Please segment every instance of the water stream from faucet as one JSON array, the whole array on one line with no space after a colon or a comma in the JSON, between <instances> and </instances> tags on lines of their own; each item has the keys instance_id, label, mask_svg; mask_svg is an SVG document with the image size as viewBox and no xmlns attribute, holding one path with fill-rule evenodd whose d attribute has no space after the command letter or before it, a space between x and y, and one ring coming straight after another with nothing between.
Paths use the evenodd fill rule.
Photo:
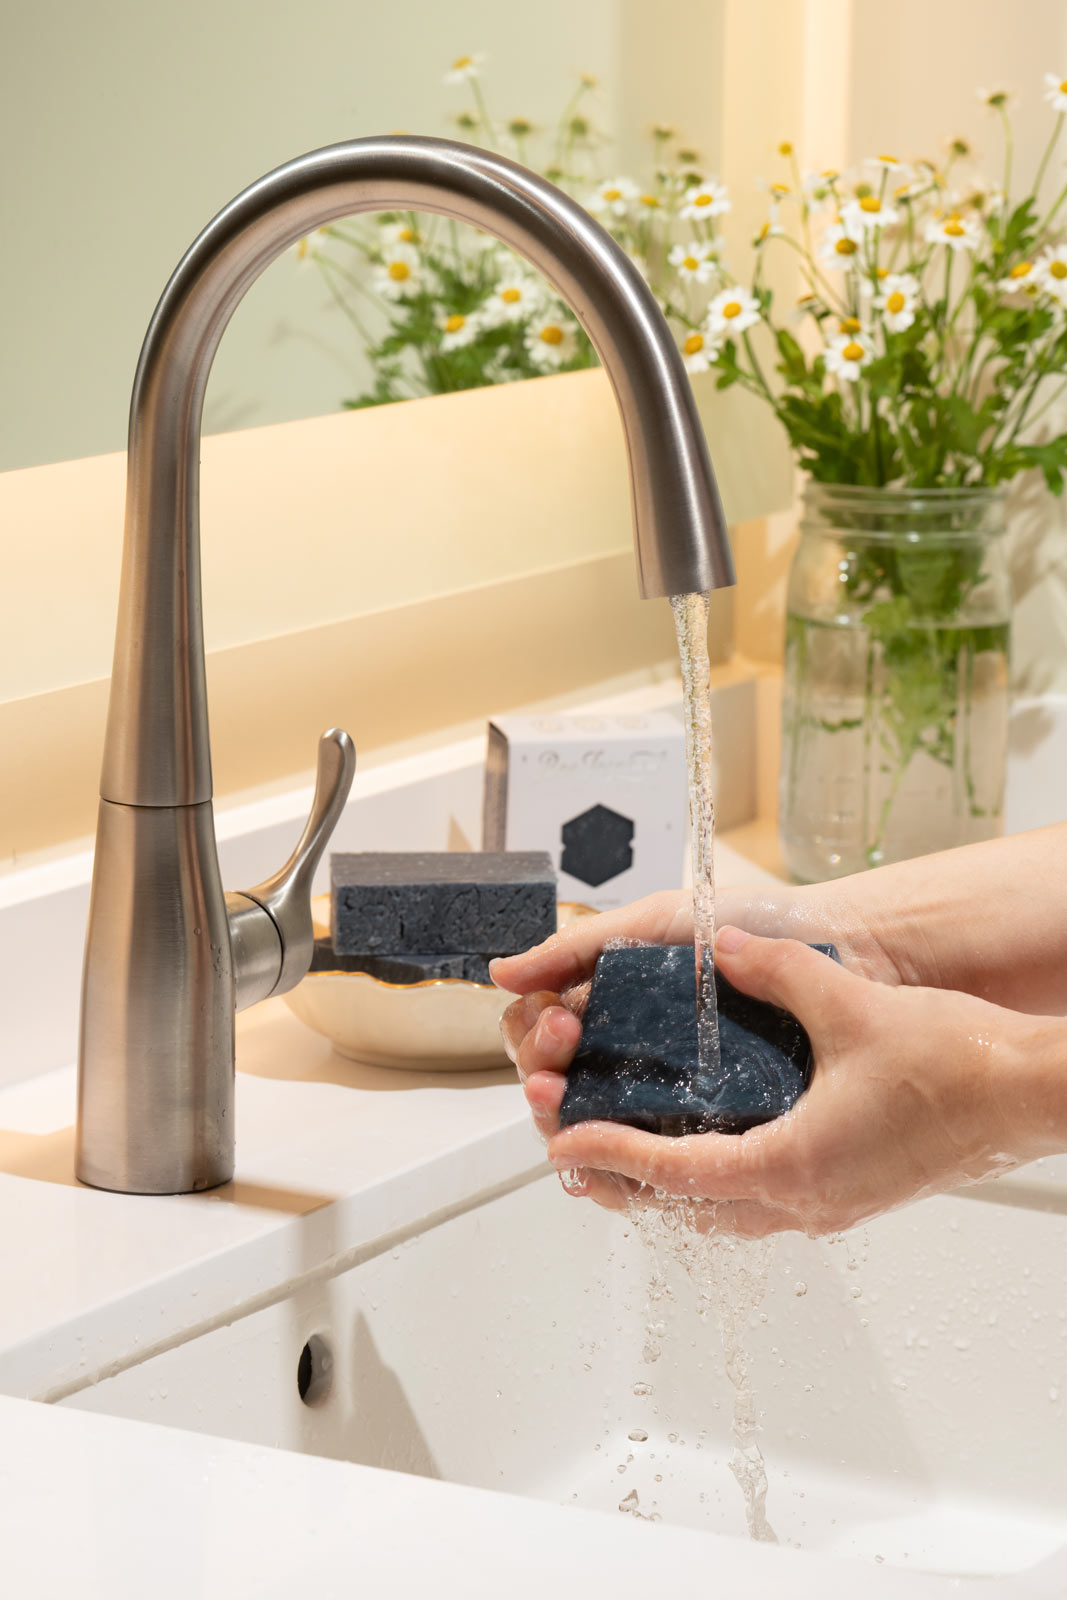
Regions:
<instances>
[{"instance_id":1,"label":"water stream from faucet","mask_svg":"<svg viewBox=\"0 0 1067 1600\"><path fill-rule=\"evenodd\" d=\"M715 815L712 788L712 731L710 693L710 668L707 644L709 594L696 592L671 597L683 680L691 841L696 996L699 1060L702 1073L717 1076L720 1058L719 1032L712 958L715 924L715 894L713 852Z\"/></svg>"}]
</instances>

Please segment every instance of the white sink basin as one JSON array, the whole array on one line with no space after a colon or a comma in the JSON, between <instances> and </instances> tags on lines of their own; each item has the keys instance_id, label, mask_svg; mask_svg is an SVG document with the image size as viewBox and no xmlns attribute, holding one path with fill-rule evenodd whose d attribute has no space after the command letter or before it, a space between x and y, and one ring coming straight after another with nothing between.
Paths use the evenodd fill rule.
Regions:
<instances>
[{"instance_id":1,"label":"white sink basin","mask_svg":"<svg viewBox=\"0 0 1067 1600\"><path fill-rule=\"evenodd\" d=\"M612 1509L635 1490L640 1513L744 1538L743 1498L730 1472L732 1399L714 1317L702 1322L691 1282L674 1272L660 1359L644 1360L651 1254L626 1222L566 1197L550 1174L392 1246L337 1278L166 1353L63 1401L69 1405L585 1507ZM928 1201L836 1242L783 1237L771 1258L767 1294L746 1335L769 1479L768 1517L782 1543L922 1571L963 1576L1022 1573L1067 1544L1067 1312L1061 1292L1067 1218L954 1196ZM310 1405L299 1396L298 1371L306 1342L303 1377Z\"/></svg>"}]
</instances>

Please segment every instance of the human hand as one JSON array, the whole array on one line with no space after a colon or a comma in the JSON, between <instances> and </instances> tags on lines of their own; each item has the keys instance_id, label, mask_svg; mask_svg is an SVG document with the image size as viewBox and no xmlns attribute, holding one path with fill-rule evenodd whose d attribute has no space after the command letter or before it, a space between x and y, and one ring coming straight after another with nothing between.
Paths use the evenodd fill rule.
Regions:
<instances>
[{"instance_id":1,"label":"human hand","mask_svg":"<svg viewBox=\"0 0 1067 1600\"><path fill-rule=\"evenodd\" d=\"M549 1142L549 1158L560 1171L582 1174L570 1187L614 1209L657 1194L682 1196L696 1202L699 1223L754 1237L789 1228L816 1234L844 1229L919 1196L981 1179L1067 1145L1067 1032L1057 1019L1028 1017L961 993L869 982L793 940L770 940L727 929L717 945L716 960L735 987L794 1012L811 1037L816 1066L810 1088L786 1116L739 1136L708 1134L670 1140L614 1123L591 1123L557 1131L566 1070L581 1034L578 1018L554 993L533 992L509 1008L504 1029L536 1120Z\"/></svg>"}]
</instances>

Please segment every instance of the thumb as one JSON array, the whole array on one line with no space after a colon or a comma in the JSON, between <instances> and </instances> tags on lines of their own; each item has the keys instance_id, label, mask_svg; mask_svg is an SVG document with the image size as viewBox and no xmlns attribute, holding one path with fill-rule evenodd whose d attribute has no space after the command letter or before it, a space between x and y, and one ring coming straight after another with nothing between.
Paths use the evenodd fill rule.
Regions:
<instances>
[{"instance_id":1,"label":"thumb","mask_svg":"<svg viewBox=\"0 0 1067 1600\"><path fill-rule=\"evenodd\" d=\"M760 937L730 926L719 929L714 946L715 964L734 987L748 996L771 1003L795 1015L813 1039L830 1032L838 1043L858 1005L866 1012L870 985L824 953L796 940Z\"/></svg>"}]
</instances>

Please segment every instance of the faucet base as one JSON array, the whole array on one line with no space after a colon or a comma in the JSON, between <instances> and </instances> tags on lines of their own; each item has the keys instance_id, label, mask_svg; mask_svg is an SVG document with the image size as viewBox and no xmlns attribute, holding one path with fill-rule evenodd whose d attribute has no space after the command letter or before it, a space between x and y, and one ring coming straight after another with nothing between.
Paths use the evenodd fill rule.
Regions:
<instances>
[{"instance_id":1,"label":"faucet base","mask_svg":"<svg viewBox=\"0 0 1067 1600\"><path fill-rule=\"evenodd\" d=\"M175 807L135 807L101 800L83 982L75 1175L90 1186L127 1193L164 1194L201 1191L228 1182L234 1169L234 973L226 908L218 869L211 802Z\"/></svg>"}]
</instances>

